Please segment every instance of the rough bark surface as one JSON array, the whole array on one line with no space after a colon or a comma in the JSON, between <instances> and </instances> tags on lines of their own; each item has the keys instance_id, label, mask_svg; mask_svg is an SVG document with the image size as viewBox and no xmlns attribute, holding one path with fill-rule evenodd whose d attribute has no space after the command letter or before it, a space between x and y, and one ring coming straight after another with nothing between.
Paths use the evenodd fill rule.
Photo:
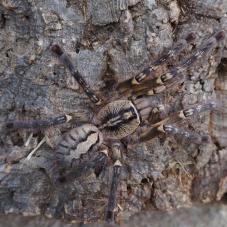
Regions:
<instances>
[{"instance_id":1,"label":"rough bark surface","mask_svg":"<svg viewBox=\"0 0 227 227\"><path fill-rule=\"evenodd\" d=\"M35 119L58 115L64 113L75 112L86 120L90 114L89 101L76 85L70 87L70 75L51 53L49 48L52 43L60 43L71 56L77 68L95 90L103 89L105 85L124 80L137 74L168 48L191 32L196 33L196 41L179 57L174 58L173 64L188 55L215 31L223 30L227 33L227 0L178 1L164 0L42 0L1 0L0 5L0 113L1 126L6 120L21 119ZM194 119L184 126L197 131L203 131L212 135L212 143L197 145L171 138L157 138L147 143L139 144L122 153L123 168L119 190L117 220L123 220L143 210L167 210L190 206L194 202L207 202L220 200L226 192L227 160L227 153L225 136L227 132L226 121L225 89L221 91L218 81L225 83L224 79L227 74L227 62L226 39L206 58L202 59L199 63L187 70L187 79L172 100L178 109L204 100L217 98L223 108L218 112L202 114L199 118ZM55 150L44 144L29 161L25 158L34 146L47 134L52 138L72 127L71 123L57 128L40 132L35 132L29 146L25 148L24 144L30 132L17 130L10 133L1 128L0 165L0 212L4 214L41 215L79 222L93 222L103 219L110 184L112 165L110 160L107 168L98 176L92 174L54 188L45 169L51 164Z\"/></svg>"},{"instance_id":2,"label":"rough bark surface","mask_svg":"<svg viewBox=\"0 0 227 227\"><path fill-rule=\"evenodd\" d=\"M157 211L149 212L151 211L143 212L140 213L142 214L136 215L129 220L124 223L114 226L132 227L136 226L147 227L151 226L158 227L168 226L171 227L185 227L183 226L192 227L196 226L207 227L213 227L217 226L224 227L226 226L227 216L227 206L222 204L208 204L204 205L196 205L190 208L184 208L169 212ZM15 227L19 225L26 227L34 227L42 225L44 227L54 226L56 227L60 226L69 227L79 227L82 225L73 223L74 224L65 223L60 220L49 219L42 217L25 217L17 215L8 215L4 216L0 216L0 227ZM100 223L95 224L93 223L91 224L87 224L82 226L91 227L104 227L108 225Z\"/></svg>"}]
</instances>

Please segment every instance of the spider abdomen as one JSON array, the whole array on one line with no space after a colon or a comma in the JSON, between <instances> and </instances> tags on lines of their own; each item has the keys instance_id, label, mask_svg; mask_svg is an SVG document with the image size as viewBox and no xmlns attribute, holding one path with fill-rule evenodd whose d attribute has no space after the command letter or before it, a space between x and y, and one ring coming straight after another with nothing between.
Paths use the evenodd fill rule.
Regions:
<instances>
[{"instance_id":1,"label":"spider abdomen","mask_svg":"<svg viewBox=\"0 0 227 227\"><path fill-rule=\"evenodd\" d=\"M98 114L96 120L99 128L102 132L104 134L109 138L116 139L120 139L125 137L133 133L137 128L140 124L140 117L138 112L136 108L133 103L129 100L117 100L108 104L101 109Z\"/></svg>"},{"instance_id":2,"label":"spider abdomen","mask_svg":"<svg viewBox=\"0 0 227 227\"><path fill-rule=\"evenodd\" d=\"M57 146L56 149L57 155L64 156L64 160L67 162L71 163L73 159L79 159L81 155L86 153L90 151L94 148L96 148L102 144L103 140L102 134L101 133L97 127L91 124L85 124L75 128L64 134Z\"/></svg>"}]
</instances>

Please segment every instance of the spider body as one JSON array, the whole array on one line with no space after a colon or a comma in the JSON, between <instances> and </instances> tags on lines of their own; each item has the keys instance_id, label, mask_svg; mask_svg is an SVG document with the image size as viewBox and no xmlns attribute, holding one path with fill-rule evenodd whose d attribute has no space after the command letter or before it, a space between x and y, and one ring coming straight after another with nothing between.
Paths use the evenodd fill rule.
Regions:
<instances>
[{"instance_id":1,"label":"spider body","mask_svg":"<svg viewBox=\"0 0 227 227\"><path fill-rule=\"evenodd\" d=\"M71 130L63 135L56 147L56 152L61 155L64 155L66 162L70 163L74 160L79 159L81 155L86 153L93 149L97 149L103 142L103 138L105 135L105 139L112 139L114 140L121 139L131 134L139 127L141 120L138 112L135 106L131 101L127 100L116 100L108 104L101 108L97 115L94 116L93 120L94 124L84 124Z\"/></svg>"},{"instance_id":2,"label":"spider body","mask_svg":"<svg viewBox=\"0 0 227 227\"><path fill-rule=\"evenodd\" d=\"M95 122L97 122L98 127L107 138L116 139L121 139L131 134L137 129L141 122L140 117L140 115L137 109L133 103L129 100L117 100L110 103L105 106L98 112L97 117L95 117Z\"/></svg>"},{"instance_id":3,"label":"spider body","mask_svg":"<svg viewBox=\"0 0 227 227\"><path fill-rule=\"evenodd\" d=\"M168 71L160 75L155 73L158 67L167 62L172 56L180 53L185 46L192 41L194 36L190 34L186 37L183 43L178 44L140 73L134 77L120 83L117 86L118 95L109 101L103 96L94 92L75 68L70 58L58 44L53 45L51 49L58 57L81 87L94 106L95 113L90 122L76 127L65 133L60 139L55 149L58 163L53 166L53 175L56 175L56 170L62 163L68 167L72 167L72 169L65 169L64 178L69 180L84 174L90 169L94 169L95 172L100 172L106 166L108 158L108 149L113 149L113 144L117 142L115 149L120 150L121 148L120 144L121 140L130 137L129 143L138 143L150 140L160 134L172 135L181 139L186 139L190 142L199 144L209 142L209 136L181 128L176 125L180 121L185 121L189 118L202 112L212 110L217 108L217 102L212 100L207 100L189 108L169 113L165 113L165 105L160 97L164 92L175 89L179 84L183 83L186 78L184 74L185 70L208 53L216 46L218 42L224 39L225 35L223 31L219 31L212 36L203 44L191 56ZM11 121L6 123L6 128L45 128L71 121L74 115L69 113L43 120L21 121ZM117 187L120 181L121 165L120 156L114 161L113 172L106 212L106 221L110 222L114 221L114 214L117 201ZM98 154L90 160L80 161L82 156L93 152ZM159 113L161 117L155 124L149 116ZM174 102L170 105L174 106ZM58 177L54 176L55 180Z\"/></svg>"}]
</instances>

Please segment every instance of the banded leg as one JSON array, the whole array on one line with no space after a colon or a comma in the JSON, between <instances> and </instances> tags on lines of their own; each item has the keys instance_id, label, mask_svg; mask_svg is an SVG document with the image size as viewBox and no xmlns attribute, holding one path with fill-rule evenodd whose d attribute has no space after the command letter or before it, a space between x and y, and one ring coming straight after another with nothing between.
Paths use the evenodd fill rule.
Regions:
<instances>
[{"instance_id":1,"label":"banded leg","mask_svg":"<svg viewBox=\"0 0 227 227\"><path fill-rule=\"evenodd\" d=\"M113 174L112 179L111 186L109 194L107 209L106 214L105 220L109 223L113 223L114 221L114 212L117 202L117 189L119 184L121 172L122 165L120 161L118 160L114 163L113 170Z\"/></svg>"},{"instance_id":2,"label":"banded leg","mask_svg":"<svg viewBox=\"0 0 227 227\"><path fill-rule=\"evenodd\" d=\"M155 71L158 70L156 69L169 61L170 61L171 57L176 56L186 47L188 43L190 43L195 39L195 35L192 33L191 33L187 35L187 36L184 41L179 42L176 46L171 49L169 49L167 53L163 55L155 61L148 67L146 68L140 73L134 77L127 80L123 82L118 85L118 90L122 93L126 92L124 91L128 89L129 89L134 85L138 85L144 82L146 79L151 78L151 79L156 77Z\"/></svg>"},{"instance_id":3,"label":"banded leg","mask_svg":"<svg viewBox=\"0 0 227 227\"><path fill-rule=\"evenodd\" d=\"M64 52L59 45L55 44L56 45L53 45L51 49L59 58L62 63L67 67L71 74L76 80L82 88L90 100L90 101L96 105L101 105L102 103L102 101L100 97L99 98L83 78L81 74L76 70L69 56L65 53Z\"/></svg>"},{"instance_id":4,"label":"banded leg","mask_svg":"<svg viewBox=\"0 0 227 227\"><path fill-rule=\"evenodd\" d=\"M9 121L5 123L5 127L9 129L37 129L46 128L48 127L57 125L62 124L68 122L72 119L72 116L70 115L65 114L56 117L52 117L44 120L38 119L37 120L23 121L15 120L17 121Z\"/></svg>"},{"instance_id":5,"label":"banded leg","mask_svg":"<svg viewBox=\"0 0 227 227\"><path fill-rule=\"evenodd\" d=\"M192 130L187 130L183 128L180 128L175 125L165 124L167 125L162 125L157 129L160 131L168 135L170 135L178 138L184 140L182 139L186 139L186 140L196 144L208 143L210 141L210 137L207 135L202 135L196 132L190 131Z\"/></svg>"},{"instance_id":6,"label":"banded leg","mask_svg":"<svg viewBox=\"0 0 227 227\"><path fill-rule=\"evenodd\" d=\"M136 98L133 102L135 105L140 114L140 116L143 121L144 122L148 120L149 120L150 123L152 121L155 122L159 122L162 119L164 119L166 114L167 114L169 108L168 105L163 105L165 97L162 96L164 95L159 94L158 95L150 97L148 96L140 98ZM151 113L154 113L154 118L153 115L151 121L150 120L149 115L150 117ZM160 116L161 118L161 119L159 118ZM161 117L162 116L164 117Z\"/></svg>"},{"instance_id":7,"label":"banded leg","mask_svg":"<svg viewBox=\"0 0 227 227\"><path fill-rule=\"evenodd\" d=\"M190 108L185 109L175 113L161 121L151 126L152 128L141 135L139 139L136 139L140 141L138 142L143 142L151 139L155 137L160 133L164 133L169 134L176 135L183 138L184 137L187 139L191 140L195 139L195 143L197 143L209 141L208 137L204 135L204 136L200 135L189 130L185 130L177 127L178 126L172 125L182 120L185 120L190 118L203 112L213 110L217 108L218 106L217 102L213 101L208 102L196 105ZM198 138L194 138L198 136Z\"/></svg>"},{"instance_id":8,"label":"banded leg","mask_svg":"<svg viewBox=\"0 0 227 227\"><path fill-rule=\"evenodd\" d=\"M147 80L146 83L142 84L141 86L133 87L133 92L131 92L131 95L135 96L144 95L155 95L171 89L184 81L186 77L185 77L184 73L188 67L192 66L195 62L205 56L211 50L216 46L217 42L218 42L224 39L225 35L224 31L220 31L215 34L203 44L201 46L198 50L193 53L190 57L185 60L184 60L177 66L171 69L167 72L163 74L156 79Z\"/></svg>"},{"instance_id":9,"label":"banded leg","mask_svg":"<svg viewBox=\"0 0 227 227\"><path fill-rule=\"evenodd\" d=\"M18 129L24 129L39 130L44 128L45 129L49 127L61 124L68 122L72 119L72 116L70 115L65 114L63 115L62 115L55 117L48 118L44 120L38 119L37 120L23 121L21 120L9 121L5 123L4 127L9 130ZM30 160L33 154L34 154L46 141L48 145L51 146L49 142L50 141L46 135L45 136L39 143L38 143L36 147L34 147L30 153L28 155L26 159L29 160ZM25 143L25 146L28 146L33 136L33 133L31 133L29 137Z\"/></svg>"},{"instance_id":10,"label":"banded leg","mask_svg":"<svg viewBox=\"0 0 227 227\"><path fill-rule=\"evenodd\" d=\"M160 77L156 79L156 84L155 88L152 89L147 92L147 95L152 95L160 93L172 87L174 87L178 84L183 82L185 79L184 73L187 68L191 66L197 61L203 57L211 50L216 46L217 42L218 42L224 39L225 35L224 31L219 31L213 36L204 44L193 54L187 59L183 61L176 67L175 67L166 73L161 75Z\"/></svg>"}]
</instances>

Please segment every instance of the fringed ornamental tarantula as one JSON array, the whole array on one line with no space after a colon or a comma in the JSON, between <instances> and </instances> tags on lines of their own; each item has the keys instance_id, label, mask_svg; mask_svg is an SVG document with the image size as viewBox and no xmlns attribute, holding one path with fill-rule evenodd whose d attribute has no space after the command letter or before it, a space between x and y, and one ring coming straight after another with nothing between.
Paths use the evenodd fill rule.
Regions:
<instances>
[{"instance_id":1,"label":"fringed ornamental tarantula","mask_svg":"<svg viewBox=\"0 0 227 227\"><path fill-rule=\"evenodd\" d=\"M217 45L217 42L223 40L225 36L224 31L219 31L212 36L206 41L188 58L179 63L177 66L164 73L157 73L159 67L181 52L194 38L194 34L189 34L183 42L178 43L164 55L153 63L153 64L134 77L118 84L116 88L117 93L112 100L107 100L103 97L98 95L93 91L73 65L69 57L57 43L50 48L70 72L82 88L94 106L94 114L90 123L84 124L69 131L62 136L56 147L56 162L53 166L53 180L55 183L60 179L60 175L56 176L56 170L59 166L68 167L72 166L70 170L66 168L61 177L69 179L85 174L89 168L99 172L104 168L107 163L108 157L108 147L119 152L120 150L119 142L126 139L128 143L140 143L151 139L159 134L174 135L181 139L185 138L194 143L198 143L209 142L209 136L180 128L174 124L181 120L184 120L202 112L214 109L217 106L215 101L208 101L196 105L188 109L184 109L178 112L166 114L164 106L160 101L160 96L167 91L174 89L185 80L184 71L199 59L203 58L213 48ZM65 114L44 120L20 121L11 121L6 123L7 128L43 128L61 124L68 122L73 119L73 114ZM119 155L114 164L113 169L113 173L105 219L109 222L114 221L114 212L117 200L117 188L119 183L122 166ZM92 160L84 162L78 162L75 166L75 161L79 159L81 155L93 151L99 151ZM157 123L151 116L158 112L160 116Z\"/></svg>"}]
</instances>

